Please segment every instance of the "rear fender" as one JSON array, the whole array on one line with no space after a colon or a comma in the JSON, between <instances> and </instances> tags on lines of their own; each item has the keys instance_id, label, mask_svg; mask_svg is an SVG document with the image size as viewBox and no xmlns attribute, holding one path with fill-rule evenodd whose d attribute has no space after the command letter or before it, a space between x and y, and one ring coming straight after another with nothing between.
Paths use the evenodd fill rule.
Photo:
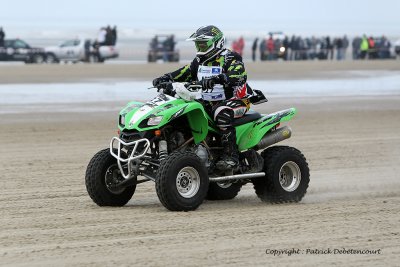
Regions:
<instances>
[{"instance_id":1,"label":"rear fender","mask_svg":"<svg viewBox=\"0 0 400 267\"><path fill-rule=\"evenodd\" d=\"M265 134L275 126L280 123L291 120L298 111L294 108L284 110L280 111L270 114L266 115L255 121L242 125L236 127L237 138L237 142L239 151L250 149L258 144Z\"/></svg>"}]
</instances>

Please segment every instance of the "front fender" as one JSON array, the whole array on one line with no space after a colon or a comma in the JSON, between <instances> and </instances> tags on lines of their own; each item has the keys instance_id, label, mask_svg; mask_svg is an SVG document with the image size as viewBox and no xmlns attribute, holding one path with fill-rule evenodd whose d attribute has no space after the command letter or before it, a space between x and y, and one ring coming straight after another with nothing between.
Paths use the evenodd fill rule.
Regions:
<instances>
[{"instance_id":1,"label":"front fender","mask_svg":"<svg viewBox=\"0 0 400 267\"><path fill-rule=\"evenodd\" d=\"M195 101L180 105L180 109L176 110L176 112L169 118L168 123L173 120L182 116L186 116L195 142L197 144L204 140L208 133L208 122L206 113L203 106L199 103Z\"/></svg>"},{"instance_id":2,"label":"front fender","mask_svg":"<svg viewBox=\"0 0 400 267\"><path fill-rule=\"evenodd\" d=\"M208 133L208 122L204 108L199 102L193 101L185 101L181 99L174 100L176 101L166 103L166 104L156 108L149 108L142 104L137 102L132 102L130 106L127 107L126 121L131 122L123 127L120 126L120 130L126 129L130 130L134 129L141 132L144 131L159 129L166 125L170 124L174 120L179 117L186 116L193 136L196 144L205 139ZM150 126L147 123L148 119L152 117L156 117L162 115L162 119L158 125ZM142 106L144 108L141 114L137 113ZM136 114L140 116L134 117Z\"/></svg>"}]
</instances>

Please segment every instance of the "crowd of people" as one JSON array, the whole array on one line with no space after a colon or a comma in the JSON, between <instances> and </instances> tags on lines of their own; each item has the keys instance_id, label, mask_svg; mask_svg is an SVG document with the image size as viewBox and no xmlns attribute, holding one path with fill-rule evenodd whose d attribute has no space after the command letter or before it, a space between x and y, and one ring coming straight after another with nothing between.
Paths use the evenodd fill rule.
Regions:
<instances>
[{"instance_id":1,"label":"crowd of people","mask_svg":"<svg viewBox=\"0 0 400 267\"><path fill-rule=\"evenodd\" d=\"M391 58L390 47L391 49L391 43L385 36L379 37L375 37L363 35L363 37L355 37L352 42L352 55L353 59L367 59L365 58L374 59L386 59Z\"/></svg>"},{"instance_id":2,"label":"crowd of people","mask_svg":"<svg viewBox=\"0 0 400 267\"><path fill-rule=\"evenodd\" d=\"M276 60L280 58L284 60L311 60L315 59L324 60L345 60L350 46L350 41L347 36L332 38L329 36L319 38L313 37L304 37L294 35L290 38L286 36L275 37L272 33L267 38L263 39L259 42L259 38L255 39L252 46L252 59L256 62L258 48L259 52L259 57L261 61L268 60ZM391 58L390 48L392 43L384 36L380 37L368 37L365 35L362 37L356 37L351 41L352 53L352 58L356 60L359 59L386 59Z\"/></svg>"},{"instance_id":3,"label":"crowd of people","mask_svg":"<svg viewBox=\"0 0 400 267\"><path fill-rule=\"evenodd\" d=\"M97 38L94 43L94 45L99 46L113 46L116 44L117 38L117 27L115 26L112 28L109 26L105 27L101 27L98 33Z\"/></svg>"},{"instance_id":4,"label":"crowd of people","mask_svg":"<svg viewBox=\"0 0 400 267\"><path fill-rule=\"evenodd\" d=\"M251 46L252 60L255 61L258 59L262 61L269 60L312 60L316 59L323 60L344 60L351 55L352 60L367 59L388 59L394 57L391 53L391 49L392 45L389 39L385 36L357 36L350 40L346 35L339 37L333 38L329 36L319 37L304 37L294 35L290 37L284 35L280 32L272 32L265 38L256 38ZM162 54L162 59L166 62L172 61L176 43L174 35L160 35L154 37L150 43L150 49L155 54ZM117 26L111 27L109 25L105 27L101 27L94 42L86 44L85 47L88 51L91 45L97 52L101 46L115 46L117 41ZM232 41L231 45L231 49L242 56L244 51L245 43L243 35L237 39ZM4 47L5 37L4 27L0 27L0 47Z\"/></svg>"},{"instance_id":5,"label":"crowd of people","mask_svg":"<svg viewBox=\"0 0 400 267\"><path fill-rule=\"evenodd\" d=\"M102 60L100 52L100 47L103 46L115 46L117 41L117 26L114 26L112 29L109 24L107 27L101 27L97 35L97 37L95 41L94 41L92 45L93 49L93 54L97 59L98 61L102 61ZM87 61L89 60L90 48L91 43L87 41L86 43L85 41L85 56Z\"/></svg>"}]
</instances>

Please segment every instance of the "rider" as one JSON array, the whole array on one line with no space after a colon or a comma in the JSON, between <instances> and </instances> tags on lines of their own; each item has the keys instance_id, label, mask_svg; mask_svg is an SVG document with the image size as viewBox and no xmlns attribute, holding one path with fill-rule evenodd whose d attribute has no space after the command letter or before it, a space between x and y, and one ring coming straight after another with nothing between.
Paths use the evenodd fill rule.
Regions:
<instances>
[{"instance_id":1,"label":"rider","mask_svg":"<svg viewBox=\"0 0 400 267\"><path fill-rule=\"evenodd\" d=\"M233 125L233 120L242 116L248 111L250 104L247 98L251 95L250 88L246 87L247 74L244 67L241 56L237 53L224 48L225 38L223 34L217 27L211 25L200 28L186 40L194 42L197 50L196 57L191 63L175 71L166 74L153 80L153 85L158 87L161 83L170 82L184 82L201 81L203 89L202 94L202 99L209 102L211 107L211 113L222 134L221 142L224 149L222 159L217 162L217 168L224 170L228 170L238 165L239 161L239 152L236 143L236 131Z\"/></svg>"}]
</instances>

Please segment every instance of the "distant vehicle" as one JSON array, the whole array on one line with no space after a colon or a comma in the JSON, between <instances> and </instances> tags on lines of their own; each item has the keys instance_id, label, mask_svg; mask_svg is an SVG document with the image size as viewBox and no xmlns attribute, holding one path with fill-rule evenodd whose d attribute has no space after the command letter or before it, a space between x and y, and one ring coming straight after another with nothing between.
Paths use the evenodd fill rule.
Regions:
<instances>
[{"instance_id":1,"label":"distant vehicle","mask_svg":"<svg viewBox=\"0 0 400 267\"><path fill-rule=\"evenodd\" d=\"M156 35L151 41L149 46L150 46L148 53L148 62L155 62L160 59L163 59L164 61L171 62L178 62L179 60L179 50L175 49L175 42L173 39L169 39L171 43L167 51L164 50L166 50L164 45L167 41L168 43L168 38L171 38L171 35Z\"/></svg>"},{"instance_id":2,"label":"distant vehicle","mask_svg":"<svg viewBox=\"0 0 400 267\"><path fill-rule=\"evenodd\" d=\"M40 64L45 61L46 55L43 48L36 48L32 47L24 41L19 39L5 39L4 42L4 47L0 47L0 61L21 61L27 63L35 63Z\"/></svg>"},{"instance_id":3,"label":"distant vehicle","mask_svg":"<svg viewBox=\"0 0 400 267\"><path fill-rule=\"evenodd\" d=\"M280 31L272 31L274 32L269 32L267 37L264 39L265 40L265 47L270 36L274 41L274 50L272 54L272 57L269 57L268 53L266 51L263 55L262 60L268 60L268 59L272 60L276 60L280 58L283 59L286 57L286 53L287 53L286 49L283 45L283 41L285 37L284 33Z\"/></svg>"},{"instance_id":4,"label":"distant vehicle","mask_svg":"<svg viewBox=\"0 0 400 267\"><path fill-rule=\"evenodd\" d=\"M81 61L86 62L99 62L101 63L108 59L117 58L119 55L118 51L115 46L100 46L98 52L92 45L91 41L87 39L72 39L64 42L57 46L51 46L45 48L46 56L46 63L55 63L63 61L76 63Z\"/></svg>"}]
</instances>

